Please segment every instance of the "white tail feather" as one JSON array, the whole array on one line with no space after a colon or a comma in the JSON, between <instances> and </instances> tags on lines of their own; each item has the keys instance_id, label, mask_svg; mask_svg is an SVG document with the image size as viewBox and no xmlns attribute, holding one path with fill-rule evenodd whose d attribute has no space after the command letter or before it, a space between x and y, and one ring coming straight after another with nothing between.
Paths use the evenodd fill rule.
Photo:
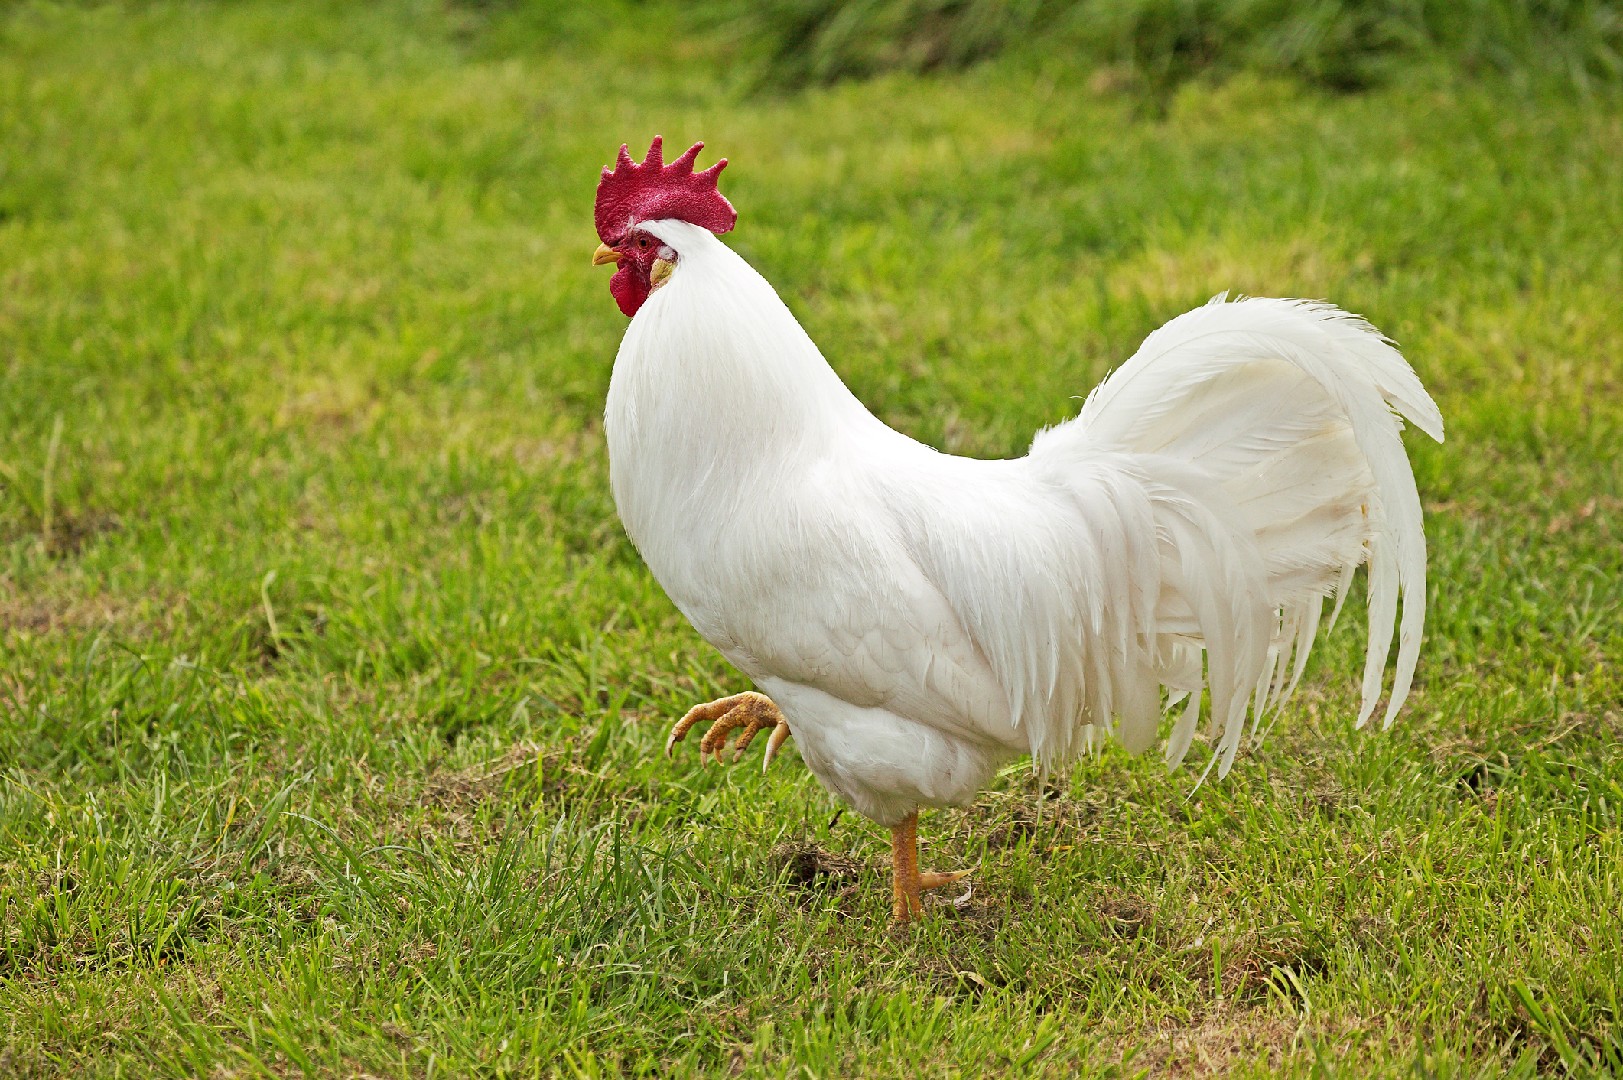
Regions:
<instances>
[{"instance_id":1,"label":"white tail feather","mask_svg":"<svg viewBox=\"0 0 1623 1080\"><path fill-rule=\"evenodd\" d=\"M1218 774L1226 774L1241 744L1247 710L1254 712L1254 731L1297 687L1320 624L1324 598L1335 595L1334 625L1356 567L1369 563L1368 638L1359 723L1367 722L1378 702L1395 628L1399 647L1384 723L1391 724L1411 688L1425 616L1425 547L1419 498L1400 435L1403 417L1440 442L1444 432L1437 408L1398 351L1366 322L1325 304L1282 299L1218 300L1167 323L1090 395L1078 419L1038 435L1030 457L1055 476L1086 461L1088 483L1098 482L1098 461L1107 454L1144 485L1159 540L1163 576L1153 612L1112 620L1103 613L1126 613L1110 583L1097 583L1084 594L1096 601L1088 629L1123 639L1086 650L1092 665L1075 722L1087 726L1119 714L1118 736L1133 750L1148 746L1156 726L1143 694L1123 697L1135 677L1171 688L1170 708L1188 698L1165 749L1170 763L1181 763L1196 733L1203 690L1209 689ZM1033 752L1046 767L1092 736L1056 730L1063 703L1049 702L1049 720L1032 732ZM1154 675L1145 679L1130 660L1153 656Z\"/></svg>"}]
</instances>

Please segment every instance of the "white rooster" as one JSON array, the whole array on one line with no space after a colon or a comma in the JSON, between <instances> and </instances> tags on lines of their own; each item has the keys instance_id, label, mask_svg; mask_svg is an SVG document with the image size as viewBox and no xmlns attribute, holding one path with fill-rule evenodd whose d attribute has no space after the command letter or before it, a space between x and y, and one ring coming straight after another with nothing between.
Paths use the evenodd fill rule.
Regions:
<instances>
[{"instance_id":1,"label":"white rooster","mask_svg":"<svg viewBox=\"0 0 1623 1080\"><path fill-rule=\"evenodd\" d=\"M1248 725L1284 700L1300 677L1329 595L1341 601L1357 566L1369 563L1368 642L1360 725L1374 713L1395 625L1398 661L1384 720L1390 724L1409 692L1424 624L1426 565L1421 506L1400 436L1400 415L1441 441L1442 417L1407 362L1372 326L1327 304L1275 299L1218 300L1166 323L1089 396L1078 417L1038 434L1024 458L980 461L943 454L885 426L846 387L769 284L716 236L732 229L737 214L715 185L726 159L695 173L699 143L666 166L658 137L641 164L624 148L597 188L597 263L617 263L610 290L630 322L614 364L604 418L615 501L627 532L676 606L759 689L693 707L672 729L666 751L698 721L711 722L700 751L720 758L735 730L734 761L759 731L772 728L767 763L792 727L805 762L826 787L893 832L894 917L906 921L922 912L920 892L962 876L918 870L917 810L966 804L1005 762L1028 752L1043 770L1059 769L1107 736L1138 752L1156 742L1164 711L1177 709L1165 750L1172 765L1186 757L1208 696L1217 773L1226 774Z\"/></svg>"}]
</instances>

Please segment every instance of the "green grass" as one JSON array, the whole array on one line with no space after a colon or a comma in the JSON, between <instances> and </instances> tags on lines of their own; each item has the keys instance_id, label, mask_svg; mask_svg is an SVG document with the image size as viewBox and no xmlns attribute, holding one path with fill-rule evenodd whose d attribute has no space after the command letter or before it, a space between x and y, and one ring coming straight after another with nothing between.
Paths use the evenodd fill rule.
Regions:
<instances>
[{"instance_id":1,"label":"green grass","mask_svg":"<svg viewBox=\"0 0 1623 1080\"><path fill-rule=\"evenodd\" d=\"M1055 1075L1162 1073L1488 1076L1623 1070L1623 583L1623 169L1623 107L1557 79L1459 81L1426 66L1362 96L1323 96L1259 75L1184 85L1157 115L1058 58L759 98L742 93L727 39L658 4L626 9L610 24L418 3L0 8L0 1073L22 1075ZM1429 518L1432 618L1415 697L1390 733L1352 730L1359 620L1325 638L1304 690L1266 742L1217 784L1112 750L1044 793L1017 767L970 808L924 816L926 863L979 866L971 899L903 932L889 927L885 834L824 795L790 746L769 775L660 756L667 724L691 702L744 686L664 600L614 519L598 416L623 321L589 260L596 168L657 132L729 155L736 247L772 280L859 395L892 425L957 453L1015 454L1157 325L1218 291L1331 297L1396 336L1443 407L1449 443L1410 442Z\"/></svg>"}]
</instances>

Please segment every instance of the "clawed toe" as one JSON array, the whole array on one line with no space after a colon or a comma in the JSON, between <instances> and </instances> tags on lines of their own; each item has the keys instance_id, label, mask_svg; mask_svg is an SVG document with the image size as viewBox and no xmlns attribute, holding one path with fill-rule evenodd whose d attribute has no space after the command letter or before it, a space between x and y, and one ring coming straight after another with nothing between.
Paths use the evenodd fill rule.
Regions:
<instances>
[{"instance_id":1,"label":"clawed toe","mask_svg":"<svg viewBox=\"0 0 1623 1080\"><path fill-rule=\"evenodd\" d=\"M769 740L763 759L763 774L768 768L783 744L787 740L791 733L786 722L780 722L778 726L774 728Z\"/></svg>"},{"instance_id":2,"label":"clawed toe","mask_svg":"<svg viewBox=\"0 0 1623 1080\"><path fill-rule=\"evenodd\" d=\"M732 763L738 763L745 751L760 731L770 729L776 731L780 728L786 731L787 727L782 721L769 718L752 717L747 723L744 730L734 744ZM721 746L717 742L716 753L719 760Z\"/></svg>"},{"instance_id":3,"label":"clawed toe","mask_svg":"<svg viewBox=\"0 0 1623 1080\"><path fill-rule=\"evenodd\" d=\"M973 873L973 868L947 872L925 871L920 871L920 889L927 890L941 887L959 881Z\"/></svg>"},{"instance_id":4,"label":"clawed toe","mask_svg":"<svg viewBox=\"0 0 1623 1080\"><path fill-rule=\"evenodd\" d=\"M694 706L673 727L666 743L666 755L670 755L676 743L684 738L689 730L701 721L711 721L700 742L701 765L713 756L718 764L723 763L722 753L732 732L742 728L733 748L732 762L737 762L759 732L772 728L765 759L768 765L789 734L788 726L781 712L769 698L756 692L751 691Z\"/></svg>"}]
</instances>

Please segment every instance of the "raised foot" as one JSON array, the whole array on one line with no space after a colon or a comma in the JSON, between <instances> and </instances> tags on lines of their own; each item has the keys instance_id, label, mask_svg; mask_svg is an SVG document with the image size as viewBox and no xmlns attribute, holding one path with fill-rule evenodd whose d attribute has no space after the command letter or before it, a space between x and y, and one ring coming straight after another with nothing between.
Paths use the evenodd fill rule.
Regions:
<instances>
[{"instance_id":1,"label":"raised foot","mask_svg":"<svg viewBox=\"0 0 1623 1080\"><path fill-rule=\"evenodd\" d=\"M736 763L760 731L772 729L763 762L764 772L790 734L786 720L774 702L763 694L749 691L694 706L673 726L666 744L666 755L670 755L675 744L683 739L691 728L701 721L709 721L710 725L700 742L701 765L705 763L708 756L713 756L719 765L723 763L722 752L731 733L740 727L744 729L735 742L732 762Z\"/></svg>"}]
</instances>

